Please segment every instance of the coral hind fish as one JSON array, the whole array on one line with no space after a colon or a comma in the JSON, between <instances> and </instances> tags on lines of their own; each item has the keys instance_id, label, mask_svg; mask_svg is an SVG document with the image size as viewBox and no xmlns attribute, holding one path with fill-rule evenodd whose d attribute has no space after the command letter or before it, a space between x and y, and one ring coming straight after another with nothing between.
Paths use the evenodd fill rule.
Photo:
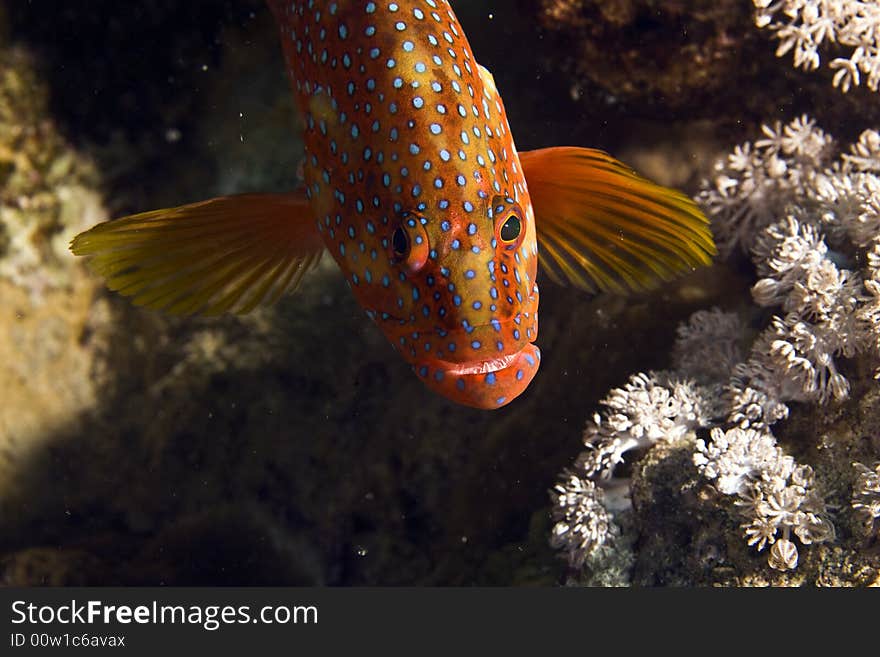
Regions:
<instances>
[{"instance_id":1,"label":"coral hind fish","mask_svg":"<svg viewBox=\"0 0 880 657\"><path fill-rule=\"evenodd\" d=\"M523 392L539 369L537 265L553 280L591 291L641 291L708 262L715 249L706 219L693 202L679 192L651 183L602 151L571 147L517 152L493 76L478 63L449 3L445 0L269 1L278 22L288 71L304 124L304 185L290 194L243 194L129 216L95 226L73 239L72 252L91 257L91 266L114 289L141 305L174 313L245 313L293 289L326 249L336 260L361 306L427 386L455 402L486 409L502 407Z\"/></svg>"}]
</instances>

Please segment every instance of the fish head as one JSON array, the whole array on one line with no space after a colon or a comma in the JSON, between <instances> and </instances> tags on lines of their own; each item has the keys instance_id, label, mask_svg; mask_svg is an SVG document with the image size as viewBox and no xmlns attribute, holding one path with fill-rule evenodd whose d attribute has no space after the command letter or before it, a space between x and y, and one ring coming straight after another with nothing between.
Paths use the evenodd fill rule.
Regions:
<instances>
[{"instance_id":1,"label":"fish head","mask_svg":"<svg viewBox=\"0 0 880 657\"><path fill-rule=\"evenodd\" d=\"M538 287L535 282L537 255L534 219L527 192L489 195L478 185L483 194L462 195L454 201L447 194L400 211L397 220L390 222L383 240L390 272L381 283L398 294L375 294L373 298L360 300L394 346L428 387L458 403L485 409L497 408L510 402L528 386L538 369L540 352L533 343L537 336Z\"/></svg>"}]
</instances>

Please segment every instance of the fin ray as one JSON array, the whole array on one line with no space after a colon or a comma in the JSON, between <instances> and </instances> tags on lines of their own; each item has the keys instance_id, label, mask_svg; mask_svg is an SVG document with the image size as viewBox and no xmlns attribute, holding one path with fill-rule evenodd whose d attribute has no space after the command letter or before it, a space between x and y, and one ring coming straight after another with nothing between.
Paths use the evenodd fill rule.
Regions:
<instances>
[{"instance_id":1,"label":"fin ray","mask_svg":"<svg viewBox=\"0 0 880 657\"><path fill-rule=\"evenodd\" d=\"M519 153L535 213L541 267L554 281L571 284L587 291L608 290L619 293L648 290L680 273L709 263L716 251L706 218L693 201L685 195L642 178L622 163L601 151L585 148L561 147Z\"/></svg>"},{"instance_id":2,"label":"fin ray","mask_svg":"<svg viewBox=\"0 0 880 657\"><path fill-rule=\"evenodd\" d=\"M175 314L201 313L215 316L224 312L247 313L260 305L277 301L285 291L295 289L306 272L316 265L324 247L303 193L286 194L245 194L221 197L177 207L136 214L100 224L74 238L70 248L75 255L90 256L90 268L106 279L109 288L131 298L133 303Z\"/></svg>"}]
</instances>

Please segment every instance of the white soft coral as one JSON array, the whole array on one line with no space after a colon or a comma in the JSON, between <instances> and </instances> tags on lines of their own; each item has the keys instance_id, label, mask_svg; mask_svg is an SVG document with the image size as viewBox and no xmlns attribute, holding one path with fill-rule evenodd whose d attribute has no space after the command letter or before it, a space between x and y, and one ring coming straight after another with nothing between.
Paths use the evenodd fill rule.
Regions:
<instances>
[{"instance_id":1,"label":"white soft coral","mask_svg":"<svg viewBox=\"0 0 880 657\"><path fill-rule=\"evenodd\" d=\"M821 50L830 42L851 50L849 57L839 57L832 60L828 66L836 72L833 78L833 85L845 93L855 86L859 86L863 79L869 89L876 92L880 86L880 4L873 0L753 0L756 8L755 22L757 27L772 30L780 42L776 54L781 57L792 51L794 66L806 70L816 70L821 64Z\"/></svg>"}]
</instances>

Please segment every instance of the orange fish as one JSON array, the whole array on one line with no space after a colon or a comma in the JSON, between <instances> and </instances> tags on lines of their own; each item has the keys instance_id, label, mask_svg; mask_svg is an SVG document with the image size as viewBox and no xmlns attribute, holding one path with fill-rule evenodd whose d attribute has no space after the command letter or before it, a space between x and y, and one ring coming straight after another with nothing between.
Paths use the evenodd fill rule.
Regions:
<instances>
[{"instance_id":1,"label":"orange fish","mask_svg":"<svg viewBox=\"0 0 880 657\"><path fill-rule=\"evenodd\" d=\"M602 151L582 148L554 148L518 153L492 75L479 64L447 0L269 1L277 20L295 97L304 120L305 155L302 188L287 194L243 194L134 215L101 224L73 239L72 252L91 257L92 268L134 303L174 313L245 313L294 289L326 249L336 260L361 306L428 387L458 403L486 409L502 407L523 392L539 369L537 264L551 279L590 291L643 290L708 261L715 250L706 218L686 195L648 181Z\"/></svg>"}]
</instances>

